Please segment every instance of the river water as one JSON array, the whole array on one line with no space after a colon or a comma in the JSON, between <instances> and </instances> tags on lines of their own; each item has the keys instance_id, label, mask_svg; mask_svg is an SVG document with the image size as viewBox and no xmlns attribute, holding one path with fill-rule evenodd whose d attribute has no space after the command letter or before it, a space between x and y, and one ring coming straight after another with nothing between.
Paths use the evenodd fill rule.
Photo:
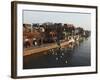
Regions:
<instances>
[{"instance_id":1,"label":"river water","mask_svg":"<svg viewBox=\"0 0 100 80\"><path fill-rule=\"evenodd\" d=\"M30 55L31 56L25 56L23 59L23 69L29 69L44 68L48 68L63 67L73 67L86 66L90 66L91 64L91 49L90 51L91 47L90 42L91 41L90 36L87 40L86 38L83 42L80 42L80 44L75 46L74 48L70 48L56 49L49 50L48 52L39 53Z\"/></svg>"}]
</instances>

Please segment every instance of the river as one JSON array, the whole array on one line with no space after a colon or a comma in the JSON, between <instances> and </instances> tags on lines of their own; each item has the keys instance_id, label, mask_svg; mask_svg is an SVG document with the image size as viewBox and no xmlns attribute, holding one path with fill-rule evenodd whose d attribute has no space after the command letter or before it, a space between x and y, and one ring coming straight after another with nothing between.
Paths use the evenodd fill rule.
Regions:
<instances>
[{"instance_id":1,"label":"river","mask_svg":"<svg viewBox=\"0 0 100 80\"><path fill-rule=\"evenodd\" d=\"M47 52L34 54L27 56L23 57L23 69L30 69L43 68L47 68L62 67L73 67L86 66L90 66L91 64L91 47L90 43L91 39L90 36L87 40L86 38L83 42L79 42L81 43L73 48L70 48L56 49L53 50L53 49Z\"/></svg>"}]
</instances>

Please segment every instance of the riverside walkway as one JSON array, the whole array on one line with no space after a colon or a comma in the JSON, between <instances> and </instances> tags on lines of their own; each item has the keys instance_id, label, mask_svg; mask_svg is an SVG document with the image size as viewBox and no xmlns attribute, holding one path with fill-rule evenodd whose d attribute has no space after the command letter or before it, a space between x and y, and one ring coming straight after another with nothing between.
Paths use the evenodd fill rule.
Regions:
<instances>
[{"instance_id":1,"label":"riverside walkway","mask_svg":"<svg viewBox=\"0 0 100 80\"><path fill-rule=\"evenodd\" d=\"M52 43L48 44L44 46L36 47L37 48L24 49L23 54L24 56L28 56L29 55L38 53L47 51L51 49L53 49L59 47L56 43ZM71 43L75 41L72 39L68 41L65 41L61 42L60 46L62 47L60 48L64 48L64 47L69 45Z\"/></svg>"}]
</instances>

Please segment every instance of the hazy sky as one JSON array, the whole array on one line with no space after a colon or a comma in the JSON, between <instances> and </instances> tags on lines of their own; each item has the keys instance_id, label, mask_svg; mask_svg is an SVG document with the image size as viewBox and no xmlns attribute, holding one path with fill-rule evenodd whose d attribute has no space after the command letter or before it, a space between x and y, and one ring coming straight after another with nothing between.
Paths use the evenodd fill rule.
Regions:
<instances>
[{"instance_id":1,"label":"hazy sky","mask_svg":"<svg viewBox=\"0 0 100 80\"><path fill-rule=\"evenodd\" d=\"M60 23L67 23L75 25L77 27L81 27L85 29L86 30L91 30L91 14L85 13L78 13L72 12L74 13L68 12L64 13L66 12L54 12L40 11L30 11L26 10L24 11L23 12L23 23L30 23L28 24L37 23L43 23L47 22Z\"/></svg>"}]
</instances>

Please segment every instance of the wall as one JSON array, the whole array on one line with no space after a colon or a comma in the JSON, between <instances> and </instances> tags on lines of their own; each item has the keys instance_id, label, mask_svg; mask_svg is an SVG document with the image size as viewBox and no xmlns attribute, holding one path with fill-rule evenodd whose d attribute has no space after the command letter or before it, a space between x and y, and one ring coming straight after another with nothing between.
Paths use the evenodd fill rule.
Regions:
<instances>
[{"instance_id":1,"label":"wall","mask_svg":"<svg viewBox=\"0 0 100 80\"><path fill-rule=\"evenodd\" d=\"M11 10L10 12L11 8L10 9L11 5L11 0L0 0L0 80L14 80L10 78L11 58ZM99 68L99 73L97 74L85 75L81 75L67 76L53 77L37 78L31 79L31 78L27 80L56 80L54 79L59 80L100 80L100 70ZM70 4L91 5L97 5L99 10L98 9L98 14L100 13L100 0L29 0L31 1L35 1L39 2L37 1L44 2L59 3ZM98 35L98 40L99 42L97 43L100 44L100 38ZM98 23L100 20L100 16L98 15ZM99 30L99 26L98 29L98 34L100 34ZM100 62L100 58L99 59L98 62L98 63ZM98 64L98 68L99 66L100 68L100 64ZM100 55L99 53L98 56L99 58L100 56ZM100 51L99 49L98 53L100 52ZM100 25L99 23L98 26ZM22 80L24 80L23 78ZM99 47L100 45L98 46Z\"/></svg>"}]
</instances>

